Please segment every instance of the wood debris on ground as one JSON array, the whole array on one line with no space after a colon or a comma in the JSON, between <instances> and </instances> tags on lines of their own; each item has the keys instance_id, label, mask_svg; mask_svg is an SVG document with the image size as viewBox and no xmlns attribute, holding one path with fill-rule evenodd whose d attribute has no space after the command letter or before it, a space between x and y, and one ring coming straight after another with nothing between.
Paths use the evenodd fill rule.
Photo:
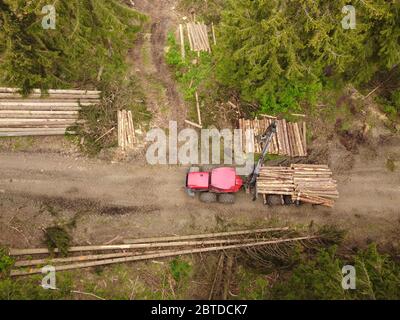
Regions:
<instances>
[{"instance_id":1,"label":"wood debris on ground","mask_svg":"<svg viewBox=\"0 0 400 320\"><path fill-rule=\"evenodd\" d=\"M20 89L14 88L0 88L0 136L40 136L63 135L67 132L67 128L83 121L78 120L79 116L79 112L83 107L90 106L100 103L101 91L49 89L47 94L38 89L33 90L27 97L20 94ZM68 131L69 135L75 133Z\"/></svg>"},{"instance_id":2,"label":"wood debris on ground","mask_svg":"<svg viewBox=\"0 0 400 320\"><path fill-rule=\"evenodd\" d=\"M19 249L10 249L8 253L16 259L14 269L10 271L10 276L22 276L42 273L40 266L50 264L54 266L56 271L60 271L85 268L137 261L141 261L185 255L241 250L248 248L259 248L308 241L318 241L319 235L309 235L293 237L289 237L290 230L287 226L278 228L271 228L218 233L210 234L139 239L133 239L126 241L133 243L114 245L99 245L72 247L68 248L68 257L58 256L60 250L54 249L52 254L47 248Z\"/></svg>"},{"instance_id":3,"label":"wood debris on ground","mask_svg":"<svg viewBox=\"0 0 400 320\"><path fill-rule=\"evenodd\" d=\"M118 146L124 151L130 150L134 149L137 142L133 121L132 112L125 110L118 110Z\"/></svg>"},{"instance_id":4,"label":"wood debris on ground","mask_svg":"<svg viewBox=\"0 0 400 320\"><path fill-rule=\"evenodd\" d=\"M312 204L333 207L335 199L339 199L339 193L337 189L337 183L332 176L332 172L327 165L292 164L291 167L263 167L257 180L257 193L265 196L272 195L291 196L292 201L299 201Z\"/></svg>"},{"instance_id":5,"label":"wood debris on ground","mask_svg":"<svg viewBox=\"0 0 400 320\"><path fill-rule=\"evenodd\" d=\"M259 138L274 121L277 123L276 134L274 134L268 151L269 154L293 157L307 157L307 146L306 137L307 135L306 122L289 122L284 119L279 120L275 117L269 116L264 116L260 119L249 120L243 119L239 119L239 129L242 129L242 143L244 153L261 153L263 148L262 144ZM250 133L252 129L253 134Z\"/></svg>"},{"instance_id":6,"label":"wood debris on ground","mask_svg":"<svg viewBox=\"0 0 400 320\"><path fill-rule=\"evenodd\" d=\"M234 267L234 259L232 255L227 255L224 252L220 254L215 274L209 295L209 300L227 300L232 276Z\"/></svg>"}]
</instances>

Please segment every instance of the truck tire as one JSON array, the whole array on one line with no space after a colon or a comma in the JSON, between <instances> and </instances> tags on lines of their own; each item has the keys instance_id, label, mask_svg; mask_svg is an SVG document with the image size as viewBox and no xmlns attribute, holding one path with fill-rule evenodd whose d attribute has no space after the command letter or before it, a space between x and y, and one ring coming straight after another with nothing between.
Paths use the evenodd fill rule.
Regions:
<instances>
[{"instance_id":1,"label":"truck tire","mask_svg":"<svg viewBox=\"0 0 400 320\"><path fill-rule=\"evenodd\" d=\"M291 196L289 195L285 195L283 196L284 198L284 204L288 206L293 204L293 201Z\"/></svg>"},{"instance_id":2,"label":"truck tire","mask_svg":"<svg viewBox=\"0 0 400 320\"><path fill-rule=\"evenodd\" d=\"M281 195L268 195L267 198L267 204L270 206L275 206L282 205L282 200Z\"/></svg>"},{"instance_id":3,"label":"truck tire","mask_svg":"<svg viewBox=\"0 0 400 320\"><path fill-rule=\"evenodd\" d=\"M218 199L219 203L228 204L234 204L235 202L235 196L236 195L227 193L225 194L220 194L218 197Z\"/></svg>"},{"instance_id":4,"label":"truck tire","mask_svg":"<svg viewBox=\"0 0 400 320\"><path fill-rule=\"evenodd\" d=\"M200 201L206 203L213 203L217 202L217 195L214 193L208 192L204 192L200 194Z\"/></svg>"}]
</instances>

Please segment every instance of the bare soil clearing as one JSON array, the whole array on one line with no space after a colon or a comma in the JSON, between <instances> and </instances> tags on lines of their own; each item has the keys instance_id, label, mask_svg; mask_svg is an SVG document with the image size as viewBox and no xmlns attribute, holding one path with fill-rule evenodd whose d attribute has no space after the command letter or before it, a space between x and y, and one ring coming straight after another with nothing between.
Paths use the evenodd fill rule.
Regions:
<instances>
[{"instance_id":1,"label":"bare soil clearing","mask_svg":"<svg viewBox=\"0 0 400 320\"><path fill-rule=\"evenodd\" d=\"M149 16L149 22L142 33L139 40L135 44L134 48L129 58L134 66L135 71L139 76L146 98L149 110L154 114L153 126L164 127L168 127L168 121L173 120L182 125L186 115L186 110L184 102L177 89L173 76L167 66L164 58L167 33L172 30L175 30L178 25L179 17L175 9L177 1L173 0L169 1L141 1L135 2L135 8Z\"/></svg>"}]
</instances>

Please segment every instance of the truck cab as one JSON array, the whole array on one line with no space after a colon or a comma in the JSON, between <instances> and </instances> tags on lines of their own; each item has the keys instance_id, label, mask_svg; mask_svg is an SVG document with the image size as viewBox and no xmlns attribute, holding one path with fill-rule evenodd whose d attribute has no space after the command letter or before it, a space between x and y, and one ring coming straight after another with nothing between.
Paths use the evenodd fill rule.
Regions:
<instances>
[{"instance_id":1,"label":"truck cab","mask_svg":"<svg viewBox=\"0 0 400 320\"><path fill-rule=\"evenodd\" d=\"M239 191L243 185L243 181L241 177L236 174L236 169L228 167L222 167L220 168L213 169L210 171L205 171L201 172L198 168L192 168L187 175L186 184L186 188L194 192L202 192L225 193L235 193Z\"/></svg>"}]
</instances>

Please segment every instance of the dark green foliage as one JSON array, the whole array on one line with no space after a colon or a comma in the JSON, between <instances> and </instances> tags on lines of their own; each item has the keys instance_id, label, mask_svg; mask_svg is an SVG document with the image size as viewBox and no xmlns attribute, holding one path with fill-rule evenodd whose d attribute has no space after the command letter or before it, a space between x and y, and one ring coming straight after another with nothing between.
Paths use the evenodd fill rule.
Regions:
<instances>
[{"instance_id":1,"label":"dark green foliage","mask_svg":"<svg viewBox=\"0 0 400 320\"><path fill-rule=\"evenodd\" d=\"M57 248L63 256L67 256L71 241L71 237L67 231L63 227L59 226L53 226L55 227L50 227L45 229L45 242L50 252L52 252Z\"/></svg>"},{"instance_id":2,"label":"dark green foliage","mask_svg":"<svg viewBox=\"0 0 400 320\"><path fill-rule=\"evenodd\" d=\"M215 100L219 94L218 89L215 85L215 81L213 73L213 67L214 65L212 57L208 52L201 52L199 57L196 52L190 51L188 46L186 49L187 54L185 60L182 59L180 48L176 41L173 33L169 33L168 38L168 51L165 58L167 63L173 70L175 77L179 84L185 100L191 103L192 107L189 113L189 117L196 122L197 120L197 115L195 103L195 92L197 91L200 97L200 99L206 106L213 103L207 103L207 100ZM208 109L207 112L203 112L203 118L202 120L205 126L214 122L210 118L211 114Z\"/></svg>"},{"instance_id":3,"label":"dark green foliage","mask_svg":"<svg viewBox=\"0 0 400 320\"><path fill-rule=\"evenodd\" d=\"M341 285L342 277L341 270L343 266L340 260L335 255L336 248L331 248L331 249L321 251L316 258L302 263L297 267L294 270L288 281L277 284L273 289L272 295L277 299L342 299L349 298L349 291L344 291Z\"/></svg>"},{"instance_id":4,"label":"dark green foliage","mask_svg":"<svg viewBox=\"0 0 400 320\"><path fill-rule=\"evenodd\" d=\"M400 62L400 3L381 1L357 1L353 4L356 9L357 25L355 30L343 30L341 22L344 16L342 9L348 1L312 0L280 1L275 0L229 0L222 12L221 24L218 28L218 46L216 54L218 79L224 85L240 92L244 100L261 103L263 112L283 112L299 110L299 102L304 101L312 103L327 77L360 83L367 81L378 71L390 70L396 64Z\"/></svg>"},{"instance_id":5,"label":"dark green foliage","mask_svg":"<svg viewBox=\"0 0 400 320\"><path fill-rule=\"evenodd\" d=\"M321 241L326 245L340 245L345 237L346 233L346 231L334 225L324 225L318 229L317 233L319 236ZM312 225L309 227L312 228Z\"/></svg>"},{"instance_id":6,"label":"dark green foliage","mask_svg":"<svg viewBox=\"0 0 400 320\"><path fill-rule=\"evenodd\" d=\"M14 263L14 259L12 258L7 254L5 249L0 247L0 278L1 278L7 274Z\"/></svg>"},{"instance_id":7,"label":"dark green foliage","mask_svg":"<svg viewBox=\"0 0 400 320\"><path fill-rule=\"evenodd\" d=\"M357 272L357 288L356 292L357 298L364 299L388 299L392 300L394 299L398 300L400 297L400 266L396 263L388 256L379 254L376 245L371 245L368 249L358 254L355 259L355 265Z\"/></svg>"},{"instance_id":8,"label":"dark green foliage","mask_svg":"<svg viewBox=\"0 0 400 320\"><path fill-rule=\"evenodd\" d=\"M380 97L380 101L382 105L383 110L387 115L390 119L395 120L400 114L400 90L397 90L392 92L390 96L388 98Z\"/></svg>"},{"instance_id":9,"label":"dark green foliage","mask_svg":"<svg viewBox=\"0 0 400 320\"><path fill-rule=\"evenodd\" d=\"M125 71L125 57L127 50L130 46L144 16L114 0L100 0L72 1L62 0L55 2L56 16L56 30L43 30L41 23L43 16L40 9L49 3L44 0L26 2L18 1L1 0L0 28L0 37L1 41L0 50L0 82L5 83L9 86L21 87L25 93L34 87L45 89L51 88L101 86L96 79L101 68L103 68L102 79L105 84Z\"/></svg>"},{"instance_id":10,"label":"dark green foliage","mask_svg":"<svg viewBox=\"0 0 400 320\"><path fill-rule=\"evenodd\" d=\"M191 265L187 262L181 259L177 258L176 258L170 262L170 270L172 275L176 282L178 282L186 280L189 276L192 270L192 269Z\"/></svg>"},{"instance_id":11,"label":"dark green foliage","mask_svg":"<svg viewBox=\"0 0 400 320\"><path fill-rule=\"evenodd\" d=\"M258 273L253 272L240 266L237 271L237 276L239 284L239 299L250 300L263 300L267 296L269 289L269 283L265 275Z\"/></svg>"},{"instance_id":12,"label":"dark green foliage","mask_svg":"<svg viewBox=\"0 0 400 320\"><path fill-rule=\"evenodd\" d=\"M185 99L189 101L194 101L194 94L199 88L201 84L211 76L212 66L212 59L209 53L202 52L199 58L196 53L187 50L187 55L185 60L182 59L180 49L173 34L169 32L168 39L169 50L166 54L166 60L169 65L174 68L176 78L180 84L183 90Z\"/></svg>"},{"instance_id":13,"label":"dark green foliage","mask_svg":"<svg viewBox=\"0 0 400 320\"><path fill-rule=\"evenodd\" d=\"M47 290L42 288L40 284L43 277L43 275L37 275L21 278L13 279L7 278L3 280L0 280L0 300L51 300L66 299L70 297L70 292L72 289L72 278L71 274L61 273L57 273L57 290Z\"/></svg>"},{"instance_id":14,"label":"dark green foliage","mask_svg":"<svg viewBox=\"0 0 400 320\"><path fill-rule=\"evenodd\" d=\"M288 280L275 285L270 294L272 299L400 299L400 265L396 264L391 258L378 252L375 245L371 245L367 250L359 252L350 262L336 254L336 246L329 249L323 250L313 259L306 260L294 269ZM341 285L343 277L342 272L342 267L346 265L354 265L356 269L356 290L344 290Z\"/></svg>"}]
</instances>

